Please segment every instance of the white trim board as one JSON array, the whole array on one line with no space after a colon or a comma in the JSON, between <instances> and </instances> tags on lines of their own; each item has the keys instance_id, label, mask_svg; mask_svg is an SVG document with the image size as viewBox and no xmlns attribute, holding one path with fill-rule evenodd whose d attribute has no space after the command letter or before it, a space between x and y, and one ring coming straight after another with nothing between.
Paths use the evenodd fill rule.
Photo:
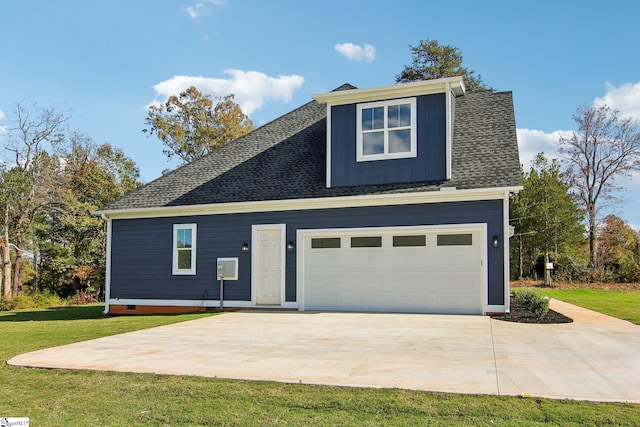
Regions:
<instances>
[{"instance_id":1,"label":"white trim board","mask_svg":"<svg viewBox=\"0 0 640 427\"><path fill-rule=\"evenodd\" d=\"M326 188L331 188L332 171L331 152L331 116L332 118L331 110L331 106L327 105L327 114L326 151Z\"/></svg>"},{"instance_id":2,"label":"white trim board","mask_svg":"<svg viewBox=\"0 0 640 427\"><path fill-rule=\"evenodd\" d=\"M503 199L505 193L518 192L522 190L522 186L463 190L444 187L439 191L431 191L370 195L330 197L320 198L278 200L270 201L236 202L214 204L162 207L104 210L93 212L101 215L105 218L118 219L150 218L224 214L319 209L416 204L464 201L497 200Z\"/></svg>"},{"instance_id":3,"label":"white trim board","mask_svg":"<svg viewBox=\"0 0 640 427\"><path fill-rule=\"evenodd\" d=\"M300 311L305 311L305 300L304 302L305 288L304 278L305 274L305 249L304 240L309 237L326 235L347 234L352 235L356 234L387 233L393 233L410 234L418 232L466 231L473 232L479 232L480 236L481 284L481 291L482 311L483 315L494 310L489 309L497 307L488 305L488 269L487 230L488 228L486 223L467 223L462 224L423 225L415 226L383 227L341 228L317 229L298 229L296 237L297 254L296 277L296 292Z\"/></svg>"},{"instance_id":4,"label":"white trim board","mask_svg":"<svg viewBox=\"0 0 640 427\"><path fill-rule=\"evenodd\" d=\"M375 101L383 99L400 98L411 96L417 96L438 93L443 93L449 88L454 91L455 95L459 96L465 94L465 87L463 78L459 76L397 84L372 88L341 90L311 95L318 103L332 105L340 105L371 101Z\"/></svg>"},{"instance_id":5,"label":"white trim board","mask_svg":"<svg viewBox=\"0 0 640 427\"><path fill-rule=\"evenodd\" d=\"M179 300L173 299L169 300L151 299L121 299L115 298L109 300L109 305L126 305L147 306L196 307L219 308L220 304L219 300L208 299L204 300ZM224 300L224 304L225 308L266 308L263 306L256 306L252 301L230 300ZM294 309L299 307L296 302L287 302L278 308L285 308Z\"/></svg>"},{"instance_id":6,"label":"white trim board","mask_svg":"<svg viewBox=\"0 0 640 427\"><path fill-rule=\"evenodd\" d=\"M280 306L284 306L286 297L286 252L287 248L286 235L286 224L252 224L251 273L251 301L255 306L264 307L269 307L265 305L257 305L256 284L253 280L258 277L258 264L257 266L258 257L253 255L258 249L258 232L265 230L275 230L280 232L281 244L281 254L280 267L281 271L280 296Z\"/></svg>"},{"instance_id":7,"label":"white trim board","mask_svg":"<svg viewBox=\"0 0 640 427\"><path fill-rule=\"evenodd\" d=\"M112 239L112 219L106 219L107 226L106 233L106 248L105 281L105 307L103 313L106 314L109 312L109 305L111 289L111 265L112 259L111 255Z\"/></svg>"}]
</instances>

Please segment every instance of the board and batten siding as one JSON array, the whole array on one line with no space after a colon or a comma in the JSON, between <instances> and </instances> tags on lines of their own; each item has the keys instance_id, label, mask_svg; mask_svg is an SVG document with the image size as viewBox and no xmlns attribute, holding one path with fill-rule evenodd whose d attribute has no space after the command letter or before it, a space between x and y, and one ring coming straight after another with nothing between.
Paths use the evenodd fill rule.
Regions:
<instances>
[{"instance_id":1,"label":"board and batten siding","mask_svg":"<svg viewBox=\"0 0 640 427\"><path fill-rule=\"evenodd\" d=\"M296 234L298 229L350 228L482 223L487 223L488 291L488 305L504 305L504 246L502 200L489 200L392 206L364 207L273 212L211 215L141 219L117 219L112 222L111 298L140 299L218 300L219 296L219 283L216 279L216 258L221 257L239 257L239 280L225 282L224 300L251 301L251 256L253 248L247 254L241 251L243 243L251 243L252 224L286 224L286 241L298 245ZM197 223L197 248L196 275L172 276L172 224L186 224ZM296 251L286 252L286 286L285 301L296 302ZM499 236L499 248L492 247L493 236Z\"/></svg>"},{"instance_id":2,"label":"board and batten siding","mask_svg":"<svg viewBox=\"0 0 640 427\"><path fill-rule=\"evenodd\" d=\"M331 187L338 187L379 184L437 181L446 179L446 94L434 94L417 97L417 157L411 158L356 162L356 127L356 103L331 107Z\"/></svg>"}]
</instances>

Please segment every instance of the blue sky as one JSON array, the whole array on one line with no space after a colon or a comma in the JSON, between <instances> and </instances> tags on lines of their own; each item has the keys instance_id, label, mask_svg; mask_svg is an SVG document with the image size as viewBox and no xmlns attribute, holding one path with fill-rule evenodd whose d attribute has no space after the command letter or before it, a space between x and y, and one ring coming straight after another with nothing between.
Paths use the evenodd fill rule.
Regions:
<instances>
[{"instance_id":1,"label":"blue sky","mask_svg":"<svg viewBox=\"0 0 640 427\"><path fill-rule=\"evenodd\" d=\"M533 2L507 1L456 1L407 0L402 2L363 1L243 0L121 0L99 1L73 0L1 0L0 5L0 140L18 101L71 112L70 127L92 137L96 143L108 142L121 148L138 164L144 181L150 181L177 164L167 162L160 142L142 133L148 106L192 85L213 96L232 94L258 126L311 100L311 95L330 90L346 82L362 88L393 84L395 76L412 60L408 46L427 38L460 48L466 66L480 74L494 89L513 91L522 163L527 167L531 158L540 150L553 157L558 134L576 129L572 117L578 106L604 102L640 120L640 1L544 0ZM616 213L636 227L640 226L640 178L620 181L627 189Z\"/></svg>"}]
</instances>

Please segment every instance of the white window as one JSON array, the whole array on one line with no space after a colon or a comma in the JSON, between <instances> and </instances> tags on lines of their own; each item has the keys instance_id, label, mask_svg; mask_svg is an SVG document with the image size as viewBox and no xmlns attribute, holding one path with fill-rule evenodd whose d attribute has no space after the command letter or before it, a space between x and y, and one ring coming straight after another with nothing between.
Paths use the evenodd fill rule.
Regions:
<instances>
[{"instance_id":1,"label":"white window","mask_svg":"<svg viewBox=\"0 0 640 427\"><path fill-rule=\"evenodd\" d=\"M196 275L196 240L197 224L173 224L173 275Z\"/></svg>"},{"instance_id":2,"label":"white window","mask_svg":"<svg viewBox=\"0 0 640 427\"><path fill-rule=\"evenodd\" d=\"M361 104L357 105L357 161L365 161L417 157L416 120L416 98L401 99Z\"/></svg>"}]
</instances>

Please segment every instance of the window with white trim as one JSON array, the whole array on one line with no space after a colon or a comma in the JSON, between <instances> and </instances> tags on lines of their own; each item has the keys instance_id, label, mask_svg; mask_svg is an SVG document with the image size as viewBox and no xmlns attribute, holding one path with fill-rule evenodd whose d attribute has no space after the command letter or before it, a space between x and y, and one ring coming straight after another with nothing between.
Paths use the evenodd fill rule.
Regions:
<instances>
[{"instance_id":1,"label":"window with white trim","mask_svg":"<svg viewBox=\"0 0 640 427\"><path fill-rule=\"evenodd\" d=\"M197 224L173 224L173 267L172 269L173 275L196 275L196 244Z\"/></svg>"},{"instance_id":2,"label":"window with white trim","mask_svg":"<svg viewBox=\"0 0 640 427\"><path fill-rule=\"evenodd\" d=\"M357 161L366 161L417 157L416 98L406 98L393 100L358 104L357 109Z\"/></svg>"}]
</instances>

